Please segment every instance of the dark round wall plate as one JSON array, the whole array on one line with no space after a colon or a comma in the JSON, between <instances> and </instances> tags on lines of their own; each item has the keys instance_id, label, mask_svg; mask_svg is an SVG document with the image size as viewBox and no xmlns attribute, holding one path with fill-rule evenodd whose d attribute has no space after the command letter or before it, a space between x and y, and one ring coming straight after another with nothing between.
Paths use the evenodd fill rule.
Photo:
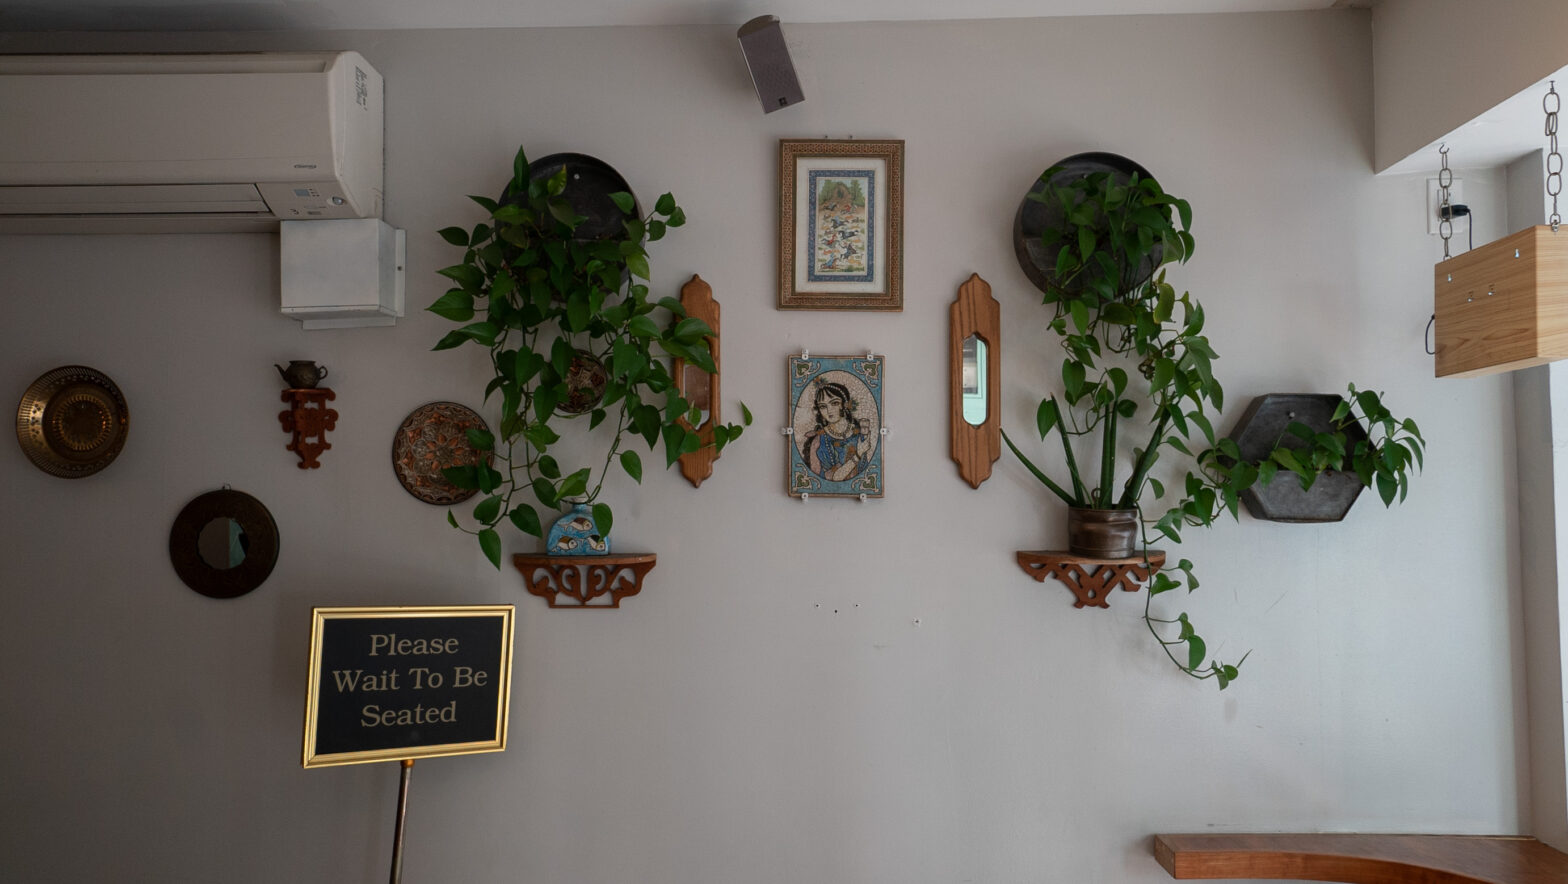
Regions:
<instances>
[{"instance_id":1,"label":"dark round wall plate","mask_svg":"<svg viewBox=\"0 0 1568 884\"><path fill-rule=\"evenodd\" d=\"M86 366L69 365L53 369L36 379L26 390L18 406L17 433L19 442L29 460L45 473L64 478L79 478L99 472L110 464L122 450L128 433L128 408L124 397L115 383L102 372Z\"/></svg>"},{"instance_id":2,"label":"dark round wall plate","mask_svg":"<svg viewBox=\"0 0 1568 884\"><path fill-rule=\"evenodd\" d=\"M1021 201L1014 220L1013 237L1016 255L1025 274L1034 285L1043 291L1051 290L1055 281L1056 254L1045 254L1040 235L1046 230L1058 227L1064 222L1061 207L1032 200L1026 195ZM1053 184L1060 185L1095 173L1108 172L1120 183L1127 183L1135 172L1140 179L1152 177L1142 166L1128 158L1109 152L1086 152L1067 157L1047 168L1061 167L1050 179ZM1140 270L1139 281L1147 280L1159 265L1161 252L1158 246ZM1042 193L1046 185L1043 172L1027 193L1032 194Z\"/></svg>"},{"instance_id":3,"label":"dark round wall plate","mask_svg":"<svg viewBox=\"0 0 1568 884\"><path fill-rule=\"evenodd\" d=\"M580 241L594 241L624 236L623 222L633 216L622 212L610 197L614 192L632 193L629 184L612 166L597 158L579 153L556 153L534 160L529 164L530 181L544 181L558 173L564 164L567 171L566 185L562 194L577 215L586 218L576 229L574 238ZM641 209L633 193L635 217L641 218Z\"/></svg>"}]
</instances>

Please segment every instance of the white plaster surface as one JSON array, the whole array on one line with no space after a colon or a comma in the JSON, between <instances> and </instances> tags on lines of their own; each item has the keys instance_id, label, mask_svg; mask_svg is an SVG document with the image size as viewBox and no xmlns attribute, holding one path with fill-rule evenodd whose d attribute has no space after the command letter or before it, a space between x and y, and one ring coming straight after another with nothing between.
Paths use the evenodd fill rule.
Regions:
<instances>
[{"instance_id":1,"label":"white plaster surface","mask_svg":"<svg viewBox=\"0 0 1568 884\"><path fill-rule=\"evenodd\" d=\"M0 446L5 751L0 753L0 877L18 881L367 882L385 879L398 775L393 764L301 771L298 758L312 605L517 603L512 740L506 753L424 761L413 772L404 881L625 883L1162 882L1149 839L1158 831L1521 831L1529 826L1512 392L1506 377L1435 381L1421 342L1440 243L1425 233L1422 177L1373 178L1369 16L1321 12L942 24L809 25L788 31L806 103L761 115L729 27L95 37L0 35L0 50L346 48L361 50L387 79L387 220L408 231L409 317L391 329L307 332L279 313L275 239L267 236L0 237L0 374L15 396L49 367L84 362L112 375L131 402L131 441L109 471L72 483L33 470L15 445ZM1010 220L1029 183L1054 160L1088 149L1131 155L1194 205L1197 256L1171 278L1203 301L1229 405L1222 432L1254 395L1374 386L1424 430L1432 445L1409 502L1388 512L1369 494L1338 525L1224 524L1170 551L1197 562L1203 588L1157 609L1189 612L1225 660L1253 651L1241 680L1223 694L1174 673L1143 629L1140 596L1118 595L1109 610L1074 610L1067 590L1027 579L1012 552L1060 544L1066 515L1010 457L974 492L947 458L947 306L971 271L989 279L1003 308L1003 423L1027 438L1037 397L1056 387L1042 308L1011 254ZM611 481L617 549L660 554L646 588L616 612L551 611L395 482L388 459L393 430L413 407L444 398L480 407L480 351L429 352L450 324L418 309L445 290L436 270L460 257L434 231L481 220L465 194L499 191L519 141L534 153L585 151L616 165L646 202L673 190L692 221L652 250L661 294L700 272L723 305L725 414L745 400L759 420L698 491L673 472ZM849 135L907 140L905 302L900 315L775 311L777 138ZM881 502L797 501L783 494L784 358L799 351L887 354L888 496ZM258 496L277 518L283 549L272 579L248 597L219 603L185 589L166 559L167 529L187 500L225 483ZM305 357L329 365L340 418L320 470L298 471L279 428L276 362ZM1465 173L1479 240L1502 233L1500 174ZM534 539L509 535L505 554L536 549Z\"/></svg>"}]
</instances>

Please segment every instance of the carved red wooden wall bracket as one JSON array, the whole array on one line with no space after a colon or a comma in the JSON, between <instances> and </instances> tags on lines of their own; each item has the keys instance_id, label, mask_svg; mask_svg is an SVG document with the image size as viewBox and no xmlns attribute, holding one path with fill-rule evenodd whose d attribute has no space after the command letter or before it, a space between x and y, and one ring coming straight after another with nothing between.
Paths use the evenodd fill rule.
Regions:
<instances>
[{"instance_id":1,"label":"carved red wooden wall bracket","mask_svg":"<svg viewBox=\"0 0 1568 884\"><path fill-rule=\"evenodd\" d=\"M528 592L546 599L551 608L617 608L621 599L639 593L645 576L656 565L656 554L569 555L517 554L513 556L514 565L522 575Z\"/></svg>"},{"instance_id":2,"label":"carved red wooden wall bracket","mask_svg":"<svg viewBox=\"0 0 1568 884\"><path fill-rule=\"evenodd\" d=\"M327 408L325 403L335 399L335 393L330 388L289 388L282 391L282 401L291 406L278 415L284 432L293 436L285 448L298 454L300 461L298 469L320 468L319 455L332 447L325 439L326 432L334 429L338 414L334 409Z\"/></svg>"},{"instance_id":3,"label":"carved red wooden wall bracket","mask_svg":"<svg viewBox=\"0 0 1568 884\"><path fill-rule=\"evenodd\" d=\"M1035 580L1043 583L1049 577L1053 577L1068 587L1076 597L1074 607L1108 607L1108 595L1118 587L1127 592L1136 592L1165 564L1166 556L1163 551L1150 550L1147 555L1116 559L1098 559L1051 551L1016 551L1017 561L1021 568Z\"/></svg>"}]
</instances>

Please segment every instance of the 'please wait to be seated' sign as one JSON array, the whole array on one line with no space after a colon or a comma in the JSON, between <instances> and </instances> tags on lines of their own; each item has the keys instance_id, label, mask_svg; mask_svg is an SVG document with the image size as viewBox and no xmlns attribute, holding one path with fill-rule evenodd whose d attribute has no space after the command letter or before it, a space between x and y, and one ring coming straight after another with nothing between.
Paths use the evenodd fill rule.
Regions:
<instances>
[{"instance_id":1,"label":"'please wait to be seated' sign","mask_svg":"<svg viewBox=\"0 0 1568 884\"><path fill-rule=\"evenodd\" d=\"M314 608L303 756L304 768L496 751L505 749L512 650L514 606Z\"/></svg>"}]
</instances>

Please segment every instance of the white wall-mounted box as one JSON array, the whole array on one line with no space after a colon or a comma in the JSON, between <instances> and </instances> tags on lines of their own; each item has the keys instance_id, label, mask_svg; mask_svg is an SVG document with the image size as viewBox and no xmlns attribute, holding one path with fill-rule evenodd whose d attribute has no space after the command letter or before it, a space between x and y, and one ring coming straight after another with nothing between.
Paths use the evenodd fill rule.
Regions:
<instances>
[{"instance_id":1,"label":"white wall-mounted box","mask_svg":"<svg viewBox=\"0 0 1568 884\"><path fill-rule=\"evenodd\" d=\"M280 250L282 313L302 321L305 329L388 326L404 315L404 269L406 250L406 233L378 219L343 219L337 220L283 221L280 225Z\"/></svg>"}]
</instances>

